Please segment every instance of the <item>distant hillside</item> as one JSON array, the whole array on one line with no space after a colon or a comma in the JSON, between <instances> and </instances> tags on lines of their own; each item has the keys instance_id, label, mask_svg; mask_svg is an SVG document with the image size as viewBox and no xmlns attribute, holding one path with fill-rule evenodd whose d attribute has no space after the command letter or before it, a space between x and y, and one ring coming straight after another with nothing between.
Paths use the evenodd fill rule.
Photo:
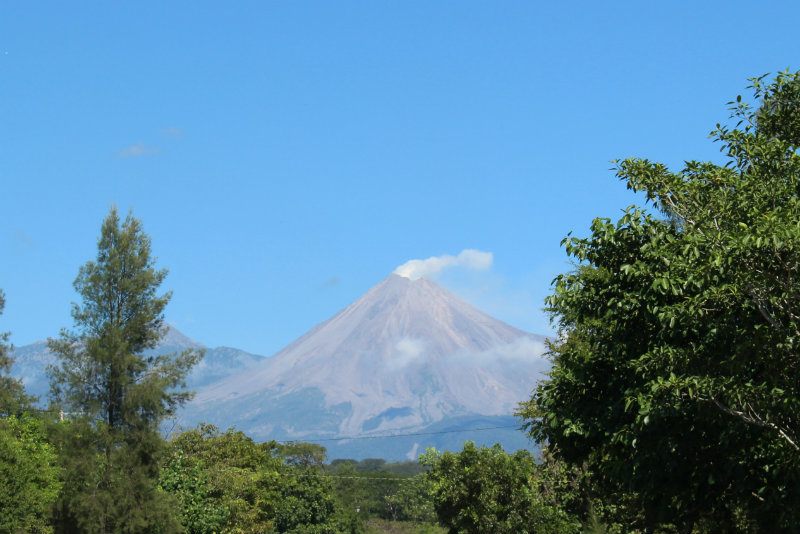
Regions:
<instances>
[{"instance_id":1,"label":"distant hillside","mask_svg":"<svg viewBox=\"0 0 800 534\"><path fill-rule=\"evenodd\" d=\"M208 348L192 340L173 327L169 327L166 334L153 353L158 354L167 354L182 351L191 348L205 349L205 357L192 371L187 380L188 389L195 390L219 381L231 375L247 370L263 360L262 356L255 355L238 349L226 347ZM50 389L46 371L48 365L55 363L55 357L48 351L46 341L40 341L35 343L15 348L13 355L15 363L12 369L12 375L22 379L28 392L40 398L40 402L46 401Z\"/></svg>"},{"instance_id":2,"label":"distant hillside","mask_svg":"<svg viewBox=\"0 0 800 534\"><path fill-rule=\"evenodd\" d=\"M535 450L536 446L520 429L521 421L514 416L463 416L447 418L419 429L406 435L386 437L369 437L361 439L318 441L327 448L329 458L346 458L361 459L378 457L394 460L414 460L428 448L432 447L438 450L460 450L467 439L477 444L490 446L500 442L506 450L511 451L522 449Z\"/></svg>"}]
</instances>

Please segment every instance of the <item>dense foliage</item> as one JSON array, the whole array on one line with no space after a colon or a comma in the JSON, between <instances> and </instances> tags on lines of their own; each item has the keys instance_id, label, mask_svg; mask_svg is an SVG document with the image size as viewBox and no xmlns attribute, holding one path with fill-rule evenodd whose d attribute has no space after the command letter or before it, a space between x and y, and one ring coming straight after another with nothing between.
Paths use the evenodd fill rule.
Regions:
<instances>
[{"instance_id":1,"label":"dense foliage","mask_svg":"<svg viewBox=\"0 0 800 534\"><path fill-rule=\"evenodd\" d=\"M6 332L0 332L0 414L18 414L23 409L29 405L31 399L25 395L23 385L20 381L9 376L13 361L10 354L11 348L9 341L10 334ZM0 290L0 315L2 315L5 305L5 296L2 290Z\"/></svg>"},{"instance_id":2,"label":"dense foliage","mask_svg":"<svg viewBox=\"0 0 800 534\"><path fill-rule=\"evenodd\" d=\"M411 503L393 502L392 499L402 490L413 484L413 475L421 473L421 468L417 462L387 463L384 459L368 458L360 461L345 459L334 460L325 470L331 478L336 495L344 508L357 513L359 517L370 517L388 519L399 519L424 522L433 520L432 509L411 511ZM407 497L427 499L427 494L421 496ZM404 508L402 504L409 504L409 508Z\"/></svg>"},{"instance_id":3,"label":"dense foliage","mask_svg":"<svg viewBox=\"0 0 800 534\"><path fill-rule=\"evenodd\" d=\"M557 455L573 465L588 468L595 492L626 506L630 529L676 528L680 531L792 531L800 522L800 249L800 74L784 72L768 83L765 78L753 79L755 108L739 97L731 103L734 125L718 125L712 134L721 147L725 160L722 164L690 161L678 172L644 159L628 159L617 163L617 174L633 190L643 194L654 210L630 207L620 220L595 219L589 237L565 239L566 252L578 262L575 270L558 277L547 305L560 329L558 341L551 346L554 370L523 409L535 437L550 444Z\"/></svg>"},{"instance_id":4,"label":"dense foliage","mask_svg":"<svg viewBox=\"0 0 800 534\"><path fill-rule=\"evenodd\" d=\"M531 454L523 450L510 454L505 453L499 445L489 448L476 446L468 441L460 453L428 451L420 460L431 469L427 474L431 484L431 496L439 521L451 534L489 532L500 534L550 533L580 533L580 524L557 506L547 502L541 490L537 467Z\"/></svg>"},{"instance_id":5,"label":"dense foliage","mask_svg":"<svg viewBox=\"0 0 800 534\"><path fill-rule=\"evenodd\" d=\"M164 490L178 497L182 525L191 533L227 532L232 533L293 532L339 532L348 521L339 510L329 480L322 475L321 465L298 465L296 457L286 455L289 450L314 451L324 459L324 449L311 444L297 444L292 447L281 446L273 442L258 444L241 432L231 430L221 433L214 426L203 425L196 429L180 434L170 441L169 450L161 476L161 485Z\"/></svg>"},{"instance_id":6,"label":"dense foliage","mask_svg":"<svg viewBox=\"0 0 800 534\"><path fill-rule=\"evenodd\" d=\"M424 473L409 478L397 486L394 491L384 496L385 509L391 519L397 521L408 521L416 523L427 524L435 523L437 519L431 497L433 488L430 479Z\"/></svg>"},{"instance_id":7,"label":"dense foliage","mask_svg":"<svg viewBox=\"0 0 800 534\"><path fill-rule=\"evenodd\" d=\"M0 532L10 532L43 533L52 532L51 515L52 506L58 497L60 485L56 451L48 441L45 427L42 421L26 416L19 418L11 416L0 420Z\"/></svg>"}]
</instances>

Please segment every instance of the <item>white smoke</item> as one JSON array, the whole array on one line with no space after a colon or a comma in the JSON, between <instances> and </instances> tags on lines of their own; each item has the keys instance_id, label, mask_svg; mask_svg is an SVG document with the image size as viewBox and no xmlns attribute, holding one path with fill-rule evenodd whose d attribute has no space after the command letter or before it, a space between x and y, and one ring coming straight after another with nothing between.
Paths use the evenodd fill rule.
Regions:
<instances>
[{"instance_id":1,"label":"white smoke","mask_svg":"<svg viewBox=\"0 0 800 534\"><path fill-rule=\"evenodd\" d=\"M415 442L412 447L406 454L406 458L411 461L417 461L418 457L419 443Z\"/></svg>"},{"instance_id":2,"label":"white smoke","mask_svg":"<svg viewBox=\"0 0 800 534\"><path fill-rule=\"evenodd\" d=\"M493 260L493 253L472 249L465 249L456 256L450 255L435 256L424 259L412 259L394 269L394 274L414 280L424 277L432 277L449 268L458 267L474 270L487 270L492 266Z\"/></svg>"},{"instance_id":3,"label":"white smoke","mask_svg":"<svg viewBox=\"0 0 800 534\"><path fill-rule=\"evenodd\" d=\"M422 339L402 338L395 346L391 359L388 363L390 368L395 369L400 369L420 359L425 349L425 344Z\"/></svg>"}]
</instances>

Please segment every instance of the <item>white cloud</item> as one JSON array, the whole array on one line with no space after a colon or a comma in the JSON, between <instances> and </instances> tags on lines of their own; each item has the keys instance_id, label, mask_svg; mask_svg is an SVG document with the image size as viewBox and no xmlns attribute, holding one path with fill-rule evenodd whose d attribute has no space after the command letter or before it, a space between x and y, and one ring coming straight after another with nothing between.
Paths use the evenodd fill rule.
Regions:
<instances>
[{"instance_id":1,"label":"white cloud","mask_svg":"<svg viewBox=\"0 0 800 534\"><path fill-rule=\"evenodd\" d=\"M545 355L547 347L543 340L534 339L526 337L521 337L516 340L504 345L499 345L478 353L462 356L480 363L500 361L517 361L533 363L547 361Z\"/></svg>"},{"instance_id":2,"label":"white cloud","mask_svg":"<svg viewBox=\"0 0 800 534\"><path fill-rule=\"evenodd\" d=\"M493 253L472 249L465 249L456 256L450 255L446 255L430 257L426 259L412 259L394 269L395 274L414 280L424 277L434 277L446 269L457 267L473 270L487 270L492 266L493 260Z\"/></svg>"},{"instance_id":3,"label":"white cloud","mask_svg":"<svg viewBox=\"0 0 800 534\"><path fill-rule=\"evenodd\" d=\"M393 369L400 369L418 360L423 354L425 348L425 344L421 339L403 338L395 345L394 350L388 363L389 367Z\"/></svg>"},{"instance_id":4,"label":"white cloud","mask_svg":"<svg viewBox=\"0 0 800 534\"><path fill-rule=\"evenodd\" d=\"M550 367L550 362L546 355L548 350L544 340L527 337L521 337L511 342L494 346L483 351L460 351L448 356L448 361L454 365L463 364L484 367L497 363L515 363L531 367L540 372L546 372Z\"/></svg>"}]
</instances>

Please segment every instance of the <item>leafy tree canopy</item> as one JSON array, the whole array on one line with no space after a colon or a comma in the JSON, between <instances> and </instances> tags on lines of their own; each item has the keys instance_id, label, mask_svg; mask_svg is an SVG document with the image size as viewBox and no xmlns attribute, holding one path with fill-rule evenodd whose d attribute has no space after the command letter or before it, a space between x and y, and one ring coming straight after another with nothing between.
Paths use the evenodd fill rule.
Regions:
<instances>
[{"instance_id":1,"label":"leafy tree canopy","mask_svg":"<svg viewBox=\"0 0 800 534\"><path fill-rule=\"evenodd\" d=\"M19 418L12 416L0 420L0 532L12 532L47 533L53 531L51 522L52 510L61 486L55 448L47 440L46 430L42 421L26 416Z\"/></svg>"},{"instance_id":2,"label":"leafy tree canopy","mask_svg":"<svg viewBox=\"0 0 800 534\"><path fill-rule=\"evenodd\" d=\"M283 444L275 444L275 453L288 465L303 467L322 467L325 462L327 452L325 447L317 444L305 442L294 442Z\"/></svg>"},{"instance_id":3,"label":"leafy tree canopy","mask_svg":"<svg viewBox=\"0 0 800 534\"><path fill-rule=\"evenodd\" d=\"M285 449L274 442L256 443L242 432L230 430L223 433L211 425L203 425L178 435L169 442L169 451L161 477L161 485L167 491L177 495L181 505L182 522L190 533L220 532L240 533L291 532L323 533L341 531L341 520L330 483L317 466L295 461L297 451L320 453L316 446Z\"/></svg>"},{"instance_id":4,"label":"leafy tree canopy","mask_svg":"<svg viewBox=\"0 0 800 534\"><path fill-rule=\"evenodd\" d=\"M800 246L800 73L782 72L771 80L763 77L752 80L754 105L740 96L730 103L734 123L717 125L712 135L724 155L723 163L689 161L677 172L642 158L617 162L617 174L631 190L642 193L651 208L629 207L618 221L596 219L587 238L568 237L563 243L577 268L556 278L548 306L560 334L551 348L553 371L522 410L535 437L554 446L554 451L573 465L585 465L606 493L632 495L643 513L641 529L671 524L685 533L693 529L783 531L800 522Z\"/></svg>"},{"instance_id":5,"label":"leafy tree canopy","mask_svg":"<svg viewBox=\"0 0 800 534\"><path fill-rule=\"evenodd\" d=\"M440 524L453 534L460 533L491 532L499 534L552 533L580 533L580 523L557 507L545 502L537 480L535 463L531 454L524 450L511 454L505 453L499 445L489 448L476 446L468 441L461 452L455 453L450 452L440 453L430 448L420 460L431 469L426 475L431 485L433 504Z\"/></svg>"},{"instance_id":6,"label":"leafy tree canopy","mask_svg":"<svg viewBox=\"0 0 800 534\"><path fill-rule=\"evenodd\" d=\"M395 491L385 496L384 501L389 517L394 520L407 521L431 524L436 523L437 519L432 501L433 497L431 479L424 474L420 474L409 478L404 482L396 484Z\"/></svg>"}]
</instances>

